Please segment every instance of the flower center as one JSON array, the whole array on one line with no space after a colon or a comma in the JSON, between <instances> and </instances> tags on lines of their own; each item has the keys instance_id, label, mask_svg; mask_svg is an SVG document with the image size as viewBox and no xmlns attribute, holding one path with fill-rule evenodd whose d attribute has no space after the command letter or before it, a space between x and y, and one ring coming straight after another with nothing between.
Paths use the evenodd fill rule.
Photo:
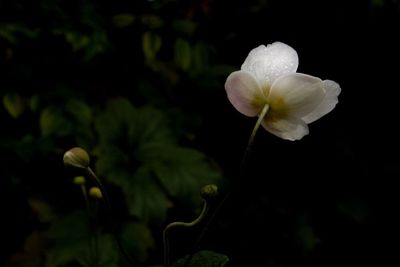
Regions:
<instances>
[{"instance_id":1,"label":"flower center","mask_svg":"<svg viewBox=\"0 0 400 267\"><path fill-rule=\"evenodd\" d=\"M277 98L273 98L268 104L270 105L270 110L267 115L267 120L272 121L274 122L279 120L286 116L288 112L287 107L287 105L285 101L282 97L275 97Z\"/></svg>"}]
</instances>

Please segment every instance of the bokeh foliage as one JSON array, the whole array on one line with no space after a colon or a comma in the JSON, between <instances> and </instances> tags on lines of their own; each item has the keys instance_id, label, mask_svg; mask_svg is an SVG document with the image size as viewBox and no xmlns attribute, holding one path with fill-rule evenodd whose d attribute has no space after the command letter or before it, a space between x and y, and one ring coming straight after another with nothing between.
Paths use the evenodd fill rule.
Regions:
<instances>
[{"instance_id":1,"label":"bokeh foliage","mask_svg":"<svg viewBox=\"0 0 400 267\"><path fill-rule=\"evenodd\" d=\"M22 245L39 247L32 254L29 248L8 260L11 266L68 266L73 264L93 266L93 252L88 244L93 234L87 224L83 197L78 186L72 183L75 172L63 169L62 154L73 146L81 146L90 153L94 169L111 190L110 194L121 240L131 256L139 265L149 262L149 255L156 253L161 263L161 245L157 240L167 220L169 210L180 209L193 218L201 205L199 191L202 186L209 183L222 184L222 172L214 161L195 147L196 132L201 124L201 117L191 110L185 110L190 93L179 99L179 87L201 80L205 95L211 95L216 85L221 86L220 79L231 70L227 65L210 64L214 51L212 44L202 39L199 24L206 11L202 9L190 14L194 1L171 13L171 7L178 7L177 3L166 1L135 3L120 1L109 8L108 4L90 0L69 2L45 0L32 2L22 1L2 1L0 5L0 40L4 78L1 85L2 109L1 118L8 126L1 134L1 148L14 156L2 162L2 178L10 182L7 186L20 191L34 217L34 227L32 234L20 234L14 250ZM99 244L98 259L100 266L119 266L128 264L121 258L111 234L104 208L97 204L98 213L90 216L95 221ZM213 73L212 68L219 68L224 71ZM12 171L15 166L20 171Z\"/></svg>"}]
</instances>

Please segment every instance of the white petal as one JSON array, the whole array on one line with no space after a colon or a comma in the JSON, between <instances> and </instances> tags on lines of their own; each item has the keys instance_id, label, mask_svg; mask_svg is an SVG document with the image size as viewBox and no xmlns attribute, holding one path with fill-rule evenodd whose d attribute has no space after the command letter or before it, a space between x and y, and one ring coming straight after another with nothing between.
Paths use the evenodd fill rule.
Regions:
<instances>
[{"instance_id":1,"label":"white petal","mask_svg":"<svg viewBox=\"0 0 400 267\"><path fill-rule=\"evenodd\" d=\"M325 115L334 109L334 108L338 102L338 95L340 94L341 90L339 84L333 81L329 80L324 80L323 83L325 91L326 92L325 97L321 103L309 114L302 118L307 123L311 123Z\"/></svg>"},{"instance_id":2,"label":"white petal","mask_svg":"<svg viewBox=\"0 0 400 267\"><path fill-rule=\"evenodd\" d=\"M277 119L266 116L262 123L262 125L266 130L275 135L283 139L292 141L296 140L300 140L301 138L309 133L308 125L302 120L298 118L292 117L286 117L282 119Z\"/></svg>"},{"instance_id":3,"label":"white petal","mask_svg":"<svg viewBox=\"0 0 400 267\"><path fill-rule=\"evenodd\" d=\"M274 112L295 117L301 118L307 115L315 109L322 101L324 99L325 93L322 80L318 78L304 74L298 73L294 73L282 77L275 81L270 90L270 92L267 100L270 107Z\"/></svg>"},{"instance_id":4,"label":"white petal","mask_svg":"<svg viewBox=\"0 0 400 267\"><path fill-rule=\"evenodd\" d=\"M275 42L267 46L261 45L251 51L241 67L241 69L251 72L262 83L266 82L272 84L275 80L281 76L296 72L298 65L298 57L297 53L294 49L287 45L283 43L279 42Z\"/></svg>"},{"instance_id":5,"label":"white petal","mask_svg":"<svg viewBox=\"0 0 400 267\"><path fill-rule=\"evenodd\" d=\"M229 100L236 109L243 114L251 117L255 116L259 113L266 101L266 97L265 97L259 84L252 74L245 71L237 71L230 74L227 79L225 84L225 88Z\"/></svg>"}]
</instances>

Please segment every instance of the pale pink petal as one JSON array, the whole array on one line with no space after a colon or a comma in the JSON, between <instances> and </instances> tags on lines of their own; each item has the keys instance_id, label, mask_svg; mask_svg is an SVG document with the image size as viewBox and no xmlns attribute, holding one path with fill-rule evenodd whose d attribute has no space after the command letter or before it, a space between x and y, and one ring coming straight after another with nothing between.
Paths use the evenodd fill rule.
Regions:
<instances>
[{"instance_id":1,"label":"pale pink petal","mask_svg":"<svg viewBox=\"0 0 400 267\"><path fill-rule=\"evenodd\" d=\"M290 75L283 76L276 80L272 86L267 100L270 107L275 112L294 117L301 118L313 111L322 101L325 95L325 91L323 87L323 82L319 78L300 73L288 74Z\"/></svg>"},{"instance_id":2,"label":"pale pink petal","mask_svg":"<svg viewBox=\"0 0 400 267\"><path fill-rule=\"evenodd\" d=\"M329 80L324 80L323 83L324 88L326 93L324 98L322 102L309 114L302 118L307 123L311 123L325 115L334 109L334 108L338 102L338 95L340 94L341 90L339 84L333 81Z\"/></svg>"},{"instance_id":3,"label":"pale pink petal","mask_svg":"<svg viewBox=\"0 0 400 267\"><path fill-rule=\"evenodd\" d=\"M275 135L283 139L292 141L299 140L310 132L307 125L303 120L295 117L285 117L281 119L274 118L267 115L265 119L263 120L262 125L266 130Z\"/></svg>"},{"instance_id":4,"label":"pale pink petal","mask_svg":"<svg viewBox=\"0 0 400 267\"><path fill-rule=\"evenodd\" d=\"M225 84L225 88L229 100L236 109L241 113L247 116L252 117L258 115L262 108L265 103L266 99L258 82L251 73L244 71L237 71L230 74L227 79Z\"/></svg>"},{"instance_id":5,"label":"pale pink petal","mask_svg":"<svg viewBox=\"0 0 400 267\"><path fill-rule=\"evenodd\" d=\"M281 76L296 72L298 65L298 56L296 51L291 47L283 43L279 42L275 42L267 46L261 45L251 51L241 67L241 69L250 72L263 84L266 82L271 85L275 80Z\"/></svg>"}]
</instances>

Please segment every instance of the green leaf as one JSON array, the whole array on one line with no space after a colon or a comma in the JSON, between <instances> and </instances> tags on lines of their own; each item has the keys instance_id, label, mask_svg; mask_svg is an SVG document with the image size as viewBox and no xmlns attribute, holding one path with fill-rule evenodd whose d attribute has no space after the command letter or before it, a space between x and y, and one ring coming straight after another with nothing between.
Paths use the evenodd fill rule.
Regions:
<instances>
[{"instance_id":1,"label":"green leaf","mask_svg":"<svg viewBox=\"0 0 400 267\"><path fill-rule=\"evenodd\" d=\"M187 70L190 68L192 60L191 49L190 44L185 40L181 38L177 38L175 42L174 49L174 60L175 64L183 70Z\"/></svg>"},{"instance_id":2,"label":"green leaf","mask_svg":"<svg viewBox=\"0 0 400 267\"><path fill-rule=\"evenodd\" d=\"M150 62L154 60L161 47L162 43L162 41L161 36L153 32L149 31L143 34L142 39L142 47L144 55L146 60Z\"/></svg>"},{"instance_id":3,"label":"green leaf","mask_svg":"<svg viewBox=\"0 0 400 267\"><path fill-rule=\"evenodd\" d=\"M193 255L193 256L188 267L223 267L228 263L229 259L226 255L220 254L212 251L208 251L204 250L205 251L200 251ZM172 265L172 267L184 267L186 263L188 256L178 260L177 262Z\"/></svg>"},{"instance_id":4,"label":"green leaf","mask_svg":"<svg viewBox=\"0 0 400 267\"><path fill-rule=\"evenodd\" d=\"M133 15L129 14L120 14L113 16L112 21L115 26L121 28L129 26L134 22L135 18Z\"/></svg>"},{"instance_id":5,"label":"green leaf","mask_svg":"<svg viewBox=\"0 0 400 267\"><path fill-rule=\"evenodd\" d=\"M30 110L34 112L38 110L40 101L38 95L34 95L30 97L29 102L29 106Z\"/></svg>"},{"instance_id":6,"label":"green leaf","mask_svg":"<svg viewBox=\"0 0 400 267\"><path fill-rule=\"evenodd\" d=\"M119 186L124 193L129 211L130 214L137 217L143 221L158 223L164 220L166 216L167 210L171 205L171 204L158 184L149 169L145 167L140 167L137 171L132 174L125 171L118 171L116 170L109 173L105 178L106 180Z\"/></svg>"},{"instance_id":7,"label":"green leaf","mask_svg":"<svg viewBox=\"0 0 400 267\"><path fill-rule=\"evenodd\" d=\"M162 112L151 107L134 108L127 99L118 99L109 102L105 111L97 117L95 125L100 141L94 152L97 157L96 168L97 173L108 181L119 186L124 193L130 214L146 221L160 222L164 219L168 208L172 205L167 196L171 196L186 202L192 207L198 207L201 203L199 192L201 187L210 183L218 183L221 178L220 172L210 164L205 155L195 150L178 146L167 116Z\"/></svg>"},{"instance_id":8,"label":"green leaf","mask_svg":"<svg viewBox=\"0 0 400 267\"><path fill-rule=\"evenodd\" d=\"M154 29L161 28L164 24L164 22L161 17L155 15L147 14L141 16L141 20L142 24L150 28L150 29Z\"/></svg>"},{"instance_id":9,"label":"green leaf","mask_svg":"<svg viewBox=\"0 0 400 267\"><path fill-rule=\"evenodd\" d=\"M95 121L95 126L100 138L100 144L112 144L117 145L123 142L129 142L126 140L119 140L125 138L129 138L124 131L128 130L132 126L130 126L135 119L135 110L134 108L127 99L118 99L110 101L107 105L106 110L98 115Z\"/></svg>"},{"instance_id":10,"label":"green leaf","mask_svg":"<svg viewBox=\"0 0 400 267\"><path fill-rule=\"evenodd\" d=\"M3 96L3 104L8 113L15 119L16 119L23 113L25 108L24 99L19 95L15 93L10 93Z\"/></svg>"},{"instance_id":11,"label":"green leaf","mask_svg":"<svg viewBox=\"0 0 400 267\"><path fill-rule=\"evenodd\" d=\"M172 206L170 202L167 198L149 169L146 167L140 167L135 174L133 186L132 186L128 193L126 189L125 191L129 200L130 211L132 215L133 214L146 221L160 222L164 220L166 216L167 209Z\"/></svg>"},{"instance_id":12,"label":"green leaf","mask_svg":"<svg viewBox=\"0 0 400 267\"><path fill-rule=\"evenodd\" d=\"M42 135L46 137L53 135L56 136L65 136L71 133L73 127L72 123L63 116L62 111L58 107L51 106L44 109L41 113L39 122Z\"/></svg>"},{"instance_id":13,"label":"green leaf","mask_svg":"<svg viewBox=\"0 0 400 267\"><path fill-rule=\"evenodd\" d=\"M173 21L172 26L175 31L187 34L188 35L193 35L197 27L197 24L191 20L185 19L178 19Z\"/></svg>"},{"instance_id":14,"label":"green leaf","mask_svg":"<svg viewBox=\"0 0 400 267\"><path fill-rule=\"evenodd\" d=\"M51 137L55 138L64 137L69 137L74 138L79 145L86 146L93 142L93 133L91 128L92 120L92 112L90 107L83 102L77 99L70 99L65 102L57 105L51 105L42 110L39 121L40 129L43 137Z\"/></svg>"},{"instance_id":15,"label":"green leaf","mask_svg":"<svg viewBox=\"0 0 400 267\"><path fill-rule=\"evenodd\" d=\"M142 223L128 223L123 226L121 233L121 240L129 255L131 255L136 259L141 262L145 262L147 260L149 255L148 250L154 248L155 242L152 235L151 231L147 225Z\"/></svg>"},{"instance_id":16,"label":"green leaf","mask_svg":"<svg viewBox=\"0 0 400 267\"><path fill-rule=\"evenodd\" d=\"M13 44L16 44L18 40L17 39L17 35L21 35L28 38L33 39L37 37L41 30L37 29L33 30L29 28L22 24L2 24L4 25L0 25L0 37L7 40L8 41Z\"/></svg>"},{"instance_id":17,"label":"green leaf","mask_svg":"<svg viewBox=\"0 0 400 267\"><path fill-rule=\"evenodd\" d=\"M206 44L202 43L196 43L193 50L193 63L194 67L197 71L201 71L207 68L209 64L209 50Z\"/></svg>"},{"instance_id":18,"label":"green leaf","mask_svg":"<svg viewBox=\"0 0 400 267\"><path fill-rule=\"evenodd\" d=\"M90 39L86 34L83 34L79 32L70 31L65 33L65 37L68 43L71 45L74 52L78 51L85 48L89 45Z\"/></svg>"},{"instance_id":19,"label":"green leaf","mask_svg":"<svg viewBox=\"0 0 400 267\"><path fill-rule=\"evenodd\" d=\"M121 98L109 102L105 111L98 116L95 122L95 126L100 138L100 146L112 146L117 147L129 153L130 152L138 148L139 144L158 141L163 142L173 142L174 138L171 130L168 126L168 120L164 114L157 110L151 107L145 107L138 109L134 107L127 99Z\"/></svg>"},{"instance_id":20,"label":"green leaf","mask_svg":"<svg viewBox=\"0 0 400 267\"><path fill-rule=\"evenodd\" d=\"M59 105L54 105L46 107L41 113L39 122L42 135L45 137L51 137L49 136L59 137L72 136L77 139L80 144L88 142L92 139L92 131L91 129L92 115L90 107L83 102L77 99L71 99Z\"/></svg>"},{"instance_id":21,"label":"green leaf","mask_svg":"<svg viewBox=\"0 0 400 267\"><path fill-rule=\"evenodd\" d=\"M48 264L52 266L65 266L72 263L77 262L83 266L88 267L93 266L93 259L90 251L91 233L93 232L88 229L88 218L82 211L78 211L64 217L53 223L47 234L48 239L52 245L48 252ZM118 267L119 255L115 244L113 238L110 234L100 234L98 237L98 253L99 257L97 260L100 266L108 267L112 266Z\"/></svg>"},{"instance_id":22,"label":"green leaf","mask_svg":"<svg viewBox=\"0 0 400 267\"><path fill-rule=\"evenodd\" d=\"M66 112L70 115L76 120L79 125L86 125L90 123L92 119L92 112L89 106L83 102L79 100L75 99L70 99L66 104L65 108Z\"/></svg>"},{"instance_id":23,"label":"green leaf","mask_svg":"<svg viewBox=\"0 0 400 267\"><path fill-rule=\"evenodd\" d=\"M108 38L107 32L103 30L95 30L91 36L90 37L90 41L85 50L85 54L84 58L85 62L90 60L99 54L106 52L110 45L110 42Z\"/></svg>"},{"instance_id":24,"label":"green leaf","mask_svg":"<svg viewBox=\"0 0 400 267\"><path fill-rule=\"evenodd\" d=\"M309 252L314 250L315 248L320 242L319 238L315 235L315 233L310 225L305 222L304 222L300 224L297 230L297 235L300 244L304 250Z\"/></svg>"},{"instance_id":25,"label":"green leaf","mask_svg":"<svg viewBox=\"0 0 400 267\"><path fill-rule=\"evenodd\" d=\"M191 206L196 207L201 203L199 193L201 188L205 185L213 183L217 185L222 177L218 169L212 167L205 155L193 149L180 147L161 143L149 143L141 146L137 153L138 159L146 165L155 175L166 189L171 196L187 201Z\"/></svg>"}]
</instances>

